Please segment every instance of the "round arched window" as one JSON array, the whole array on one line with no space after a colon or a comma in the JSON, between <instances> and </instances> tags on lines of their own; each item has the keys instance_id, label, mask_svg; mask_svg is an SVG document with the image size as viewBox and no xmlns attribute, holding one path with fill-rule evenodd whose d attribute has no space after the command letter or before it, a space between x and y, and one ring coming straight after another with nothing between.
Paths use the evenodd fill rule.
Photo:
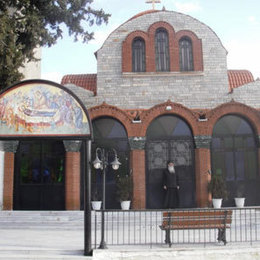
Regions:
<instances>
[{"instance_id":1,"label":"round arched window","mask_svg":"<svg viewBox=\"0 0 260 260\"><path fill-rule=\"evenodd\" d=\"M92 145L92 157L94 161L96 154L96 148L104 148L108 153L108 161L111 162L114 160L114 152L108 152L112 150L110 149L115 149L119 158L121 164L118 170L114 170L109 166L106 171L106 208L111 209L119 208L119 202L116 196L116 175L125 174L129 174L129 145L127 133L122 123L115 119L110 117L101 117L96 119L92 121L93 129L94 141ZM93 168L92 185L92 192L96 189L100 196L101 195L102 175L101 170L97 170Z\"/></svg>"},{"instance_id":2,"label":"round arched window","mask_svg":"<svg viewBox=\"0 0 260 260\"><path fill-rule=\"evenodd\" d=\"M215 125L213 130L212 147L211 153L212 161L212 170L213 174L218 173L223 175L227 183L229 190L229 201L227 202L229 206L233 205L233 197L239 196L247 194L247 205L255 205L259 199L260 203L260 196L256 196L253 194L248 194L253 190L257 180L259 180L258 168L257 163L258 154L256 142L256 137L252 127L244 118L236 115L227 115L219 119ZM256 185L259 185L258 181Z\"/></svg>"}]
</instances>

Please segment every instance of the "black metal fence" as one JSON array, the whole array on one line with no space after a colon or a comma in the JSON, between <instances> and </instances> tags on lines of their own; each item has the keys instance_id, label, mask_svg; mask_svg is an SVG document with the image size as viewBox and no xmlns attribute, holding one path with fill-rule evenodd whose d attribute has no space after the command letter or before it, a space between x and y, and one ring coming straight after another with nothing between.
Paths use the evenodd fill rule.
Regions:
<instances>
[{"instance_id":1,"label":"black metal fence","mask_svg":"<svg viewBox=\"0 0 260 260\"><path fill-rule=\"evenodd\" d=\"M186 244L202 244L205 246L210 243L217 243L219 225L217 223L215 228L209 227L206 222L201 222L204 217L204 213L211 212L212 216L210 220L213 224L219 211L231 211L231 223L226 222L226 239L227 243L233 243L246 242L251 244L260 240L260 207L246 207L244 208L221 208L221 210L217 210L210 208L204 209L158 210L131 210L127 211L119 210L105 210L104 214L105 224L105 233L104 238L107 246L132 245L145 245L151 247L158 245L163 247L166 246L166 231L161 228L165 223L167 214L174 212L178 212L177 217L175 215L175 223L183 221L184 216L189 216L189 221L183 227L179 224L176 230L176 226L170 226L170 240L173 245ZM94 248L98 248L101 240L101 211L94 211L93 215L92 226L93 233L92 240ZM197 220L200 226L189 226L191 221ZM201 214L194 216L195 211Z\"/></svg>"}]
</instances>

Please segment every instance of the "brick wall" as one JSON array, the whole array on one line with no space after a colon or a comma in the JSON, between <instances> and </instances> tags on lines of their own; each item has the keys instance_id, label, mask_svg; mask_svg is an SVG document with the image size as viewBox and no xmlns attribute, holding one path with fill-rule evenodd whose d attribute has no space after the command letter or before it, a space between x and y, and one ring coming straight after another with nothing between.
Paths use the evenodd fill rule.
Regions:
<instances>
[{"instance_id":1,"label":"brick wall","mask_svg":"<svg viewBox=\"0 0 260 260\"><path fill-rule=\"evenodd\" d=\"M146 204L145 196L146 196L146 186L145 175L145 150L133 150L132 152L131 150L130 158L131 168L133 171L133 198L132 207L136 209L144 209Z\"/></svg>"},{"instance_id":2,"label":"brick wall","mask_svg":"<svg viewBox=\"0 0 260 260\"><path fill-rule=\"evenodd\" d=\"M65 206L66 210L79 210L80 208L80 153L78 152L66 152L66 169L65 196Z\"/></svg>"},{"instance_id":3,"label":"brick wall","mask_svg":"<svg viewBox=\"0 0 260 260\"><path fill-rule=\"evenodd\" d=\"M208 186L208 182L210 178L209 170L210 171L211 170L210 155L210 149L202 148L198 149L195 149L195 163L196 169L195 167L196 183L196 194L197 206L200 207L205 207L209 206L209 201Z\"/></svg>"},{"instance_id":4,"label":"brick wall","mask_svg":"<svg viewBox=\"0 0 260 260\"><path fill-rule=\"evenodd\" d=\"M180 72L179 57L179 40L185 36L189 37L192 42L193 50L193 55L194 71L203 71L202 46L201 40L192 32L187 30L181 30L176 34L173 27L167 23L163 22L156 22L150 26L147 33L145 33L142 31L135 31L129 34L126 39L122 44L122 72L132 72L132 44L133 40L137 37L141 37L145 43L146 65L146 72L156 72L155 55L155 48L154 44L155 34L157 29L163 27L167 31L169 39L170 70L170 71L175 72Z\"/></svg>"},{"instance_id":5,"label":"brick wall","mask_svg":"<svg viewBox=\"0 0 260 260\"><path fill-rule=\"evenodd\" d=\"M10 152L6 152L5 154L4 163L4 180L3 199L3 209L6 210L13 210L13 201L14 181L14 153Z\"/></svg>"}]
</instances>

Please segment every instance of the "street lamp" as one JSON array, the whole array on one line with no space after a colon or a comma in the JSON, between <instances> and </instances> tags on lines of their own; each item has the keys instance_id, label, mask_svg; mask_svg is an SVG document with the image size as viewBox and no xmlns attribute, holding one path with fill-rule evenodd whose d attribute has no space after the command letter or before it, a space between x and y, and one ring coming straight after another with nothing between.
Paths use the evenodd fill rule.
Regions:
<instances>
[{"instance_id":1,"label":"street lamp","mask_svg":"<svg viewBox=\"0 0 260 260\"><path fill-rule=\"evenodd\" d=\"M111 165L114 170L117 170L121 164L118 159L116 150L115 149L105 150L105 148L99 148L99 146L96 150L96 158L93 162L93 165L95 169L101 169L102 171L103 178L102 195L102 213L101 218L102 216L101 229L101 240L99 248L101 249L105 249L107 248L106 244L104 240L104 228L105 230L104 224L105 226L104 219L105 201L106 197L105 196L106 172L106 168L109 164ZM112 150L114 153L114 161L113 161L110 163L109 163L108 159L108 155ZM100 154L100 159L98 155L98 154Z\"/></svg>"}]
</instances>

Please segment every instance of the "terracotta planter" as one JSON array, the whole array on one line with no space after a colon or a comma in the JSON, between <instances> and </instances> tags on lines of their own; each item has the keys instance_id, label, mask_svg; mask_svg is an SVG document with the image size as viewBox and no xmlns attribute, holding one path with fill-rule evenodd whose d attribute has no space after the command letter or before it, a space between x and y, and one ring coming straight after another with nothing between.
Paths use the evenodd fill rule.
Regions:
<instances>
[{"instance_id":1,"label":"terracotta planter","mask_svg":"<svg viewBox=\"0 0 260 260\"><path fill-rule=\"evenodd\" d=\"M91 201L92 209L95 210L100 210L101 208L102 201Z\"/></svg>"},{"instance_id":2,"label":"terracotta planter","mask_svg":"<svg viewBox=\"0 0 260 260\"><path fill-rule=\"evenodd\" d=\"M212 199L213 207L216 208L221 208L222 202L222 198L217 198L219 199L214 198Z\"/></svg>"},{"instance_id":3,"label":"terracotta planter","mask_svg":"<svg viewBox=\"0 0 260 260\"><path fill-rule=\"evenodd\" d=\"M130 205L131 201L122 201L121 204L121 209L124 210L129 210L130 209Z\"/></svg>"},{"instance_id":4,"label":"terracotta planter","mask_svg":"<svg viewBox=\"0 0 260 260\"><path fill-rule=\"evenodd\" d=\"M233 198L235 199L235 203L236 207L242 208L243 206L244 208L245 198Z\"/></svg>"}]
</instances>

